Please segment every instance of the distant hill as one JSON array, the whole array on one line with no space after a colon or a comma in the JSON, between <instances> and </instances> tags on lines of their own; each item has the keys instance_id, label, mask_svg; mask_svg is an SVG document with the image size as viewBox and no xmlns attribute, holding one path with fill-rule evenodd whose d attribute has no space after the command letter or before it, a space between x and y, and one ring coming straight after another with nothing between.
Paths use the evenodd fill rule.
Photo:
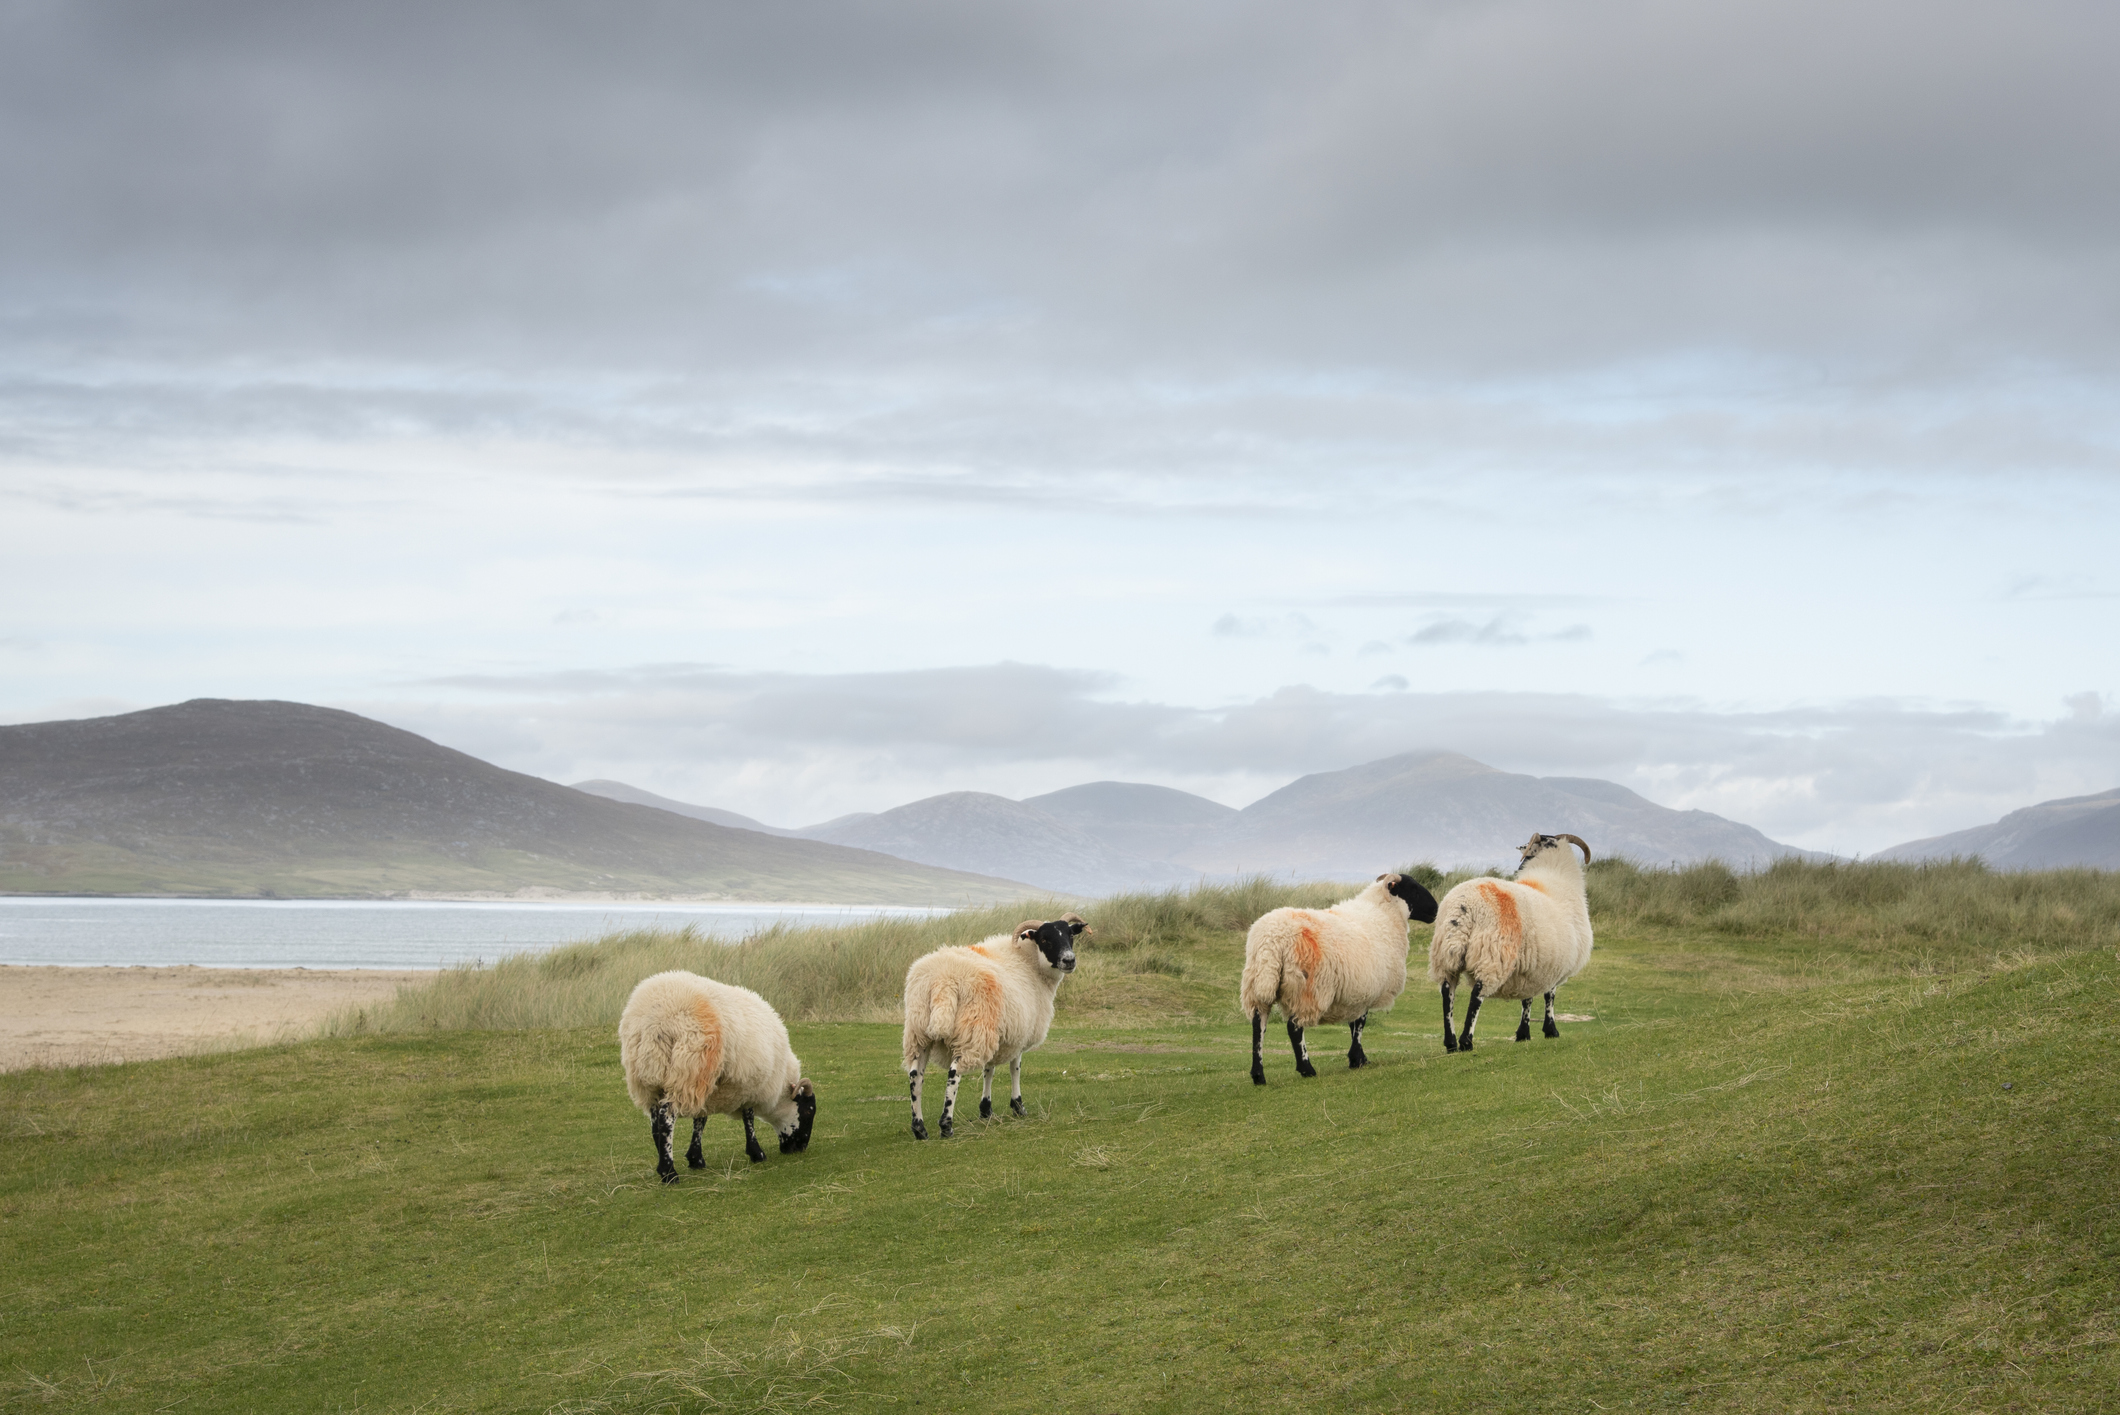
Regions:
<instances>
[{"instance_id":1,"label":"distant hill","mask_svg":"<svg viewBox=\"0 0 2120 1415\"><path fill-rule=\"evenodd\" d=\"M1042 887L1068 893L1097 894L1191 883L1197 876L1189 870L1121 853L1095 836L1027 803L985 793L957 792L923 799L872 816L851 816L803 830L805 836L963 870L1027 879Z\"/></svg>"},{"instance_id":2,"label":"distant hill","mask_svg":"<svg viewBox=\"0 0 2120 1415\"><path fill-rule=\"evenodd\" d=\"M831 902L953 904L1021 897L1027 886L1010 881L925 866L857 849L730 828L642 805L613 801L501 768L355 714L295 703L201 700L112 717L0 727L0 892L319 897L539 890Z\"/></svg>"},{"instance_id":3,"label":"distant hill","mask_svg":"<svg viewBox=\"0 0 2120 1415\"><path fill-rule=\"evenodd\" d=\"M750 830L775 836L792 837L796 832L767 825L733 811L678 801L619 782L603 778L572 783L571 789L612 800L651 807L694 819L736 829Z\"/></svg>"},{"instance_id":4,"label":"distant hill","mask_svg":"<svg viewBox=\"0 0 2120 1415\"><path fill-rule=\"evenodd\" d=\"M2077 866L2120 870L2120 788L2095 795L2053 800L2011 812L1995 823L1890 847L1873 858L1908 861L1976 855L1997 869L2047 869Z\"/></svg>"},{"instance_id":5,"label":"distant hill","mask_svg":"<svg viewBox=\"0 0 2120 1415\"><path fill-rule=\"evenodd\" d=\"M1233 820L1171 855L1173 862L1213 875L1253 872L1356 879L1422 859L1447 866L1515 867L1518 847L1533 831L1574 833L1586 839L1597 856L1621 855L1652 864L1719 858L1735 866L1763 865L1780 856L1813 854L1777 843L1758 831L1710 813L1666 809L1615 783L1586 778L1538 777L1504 772L1454 752L1404 754L1343 770L1308 775L1246 807Z\"/></svg>"},{"instance_id":6,"label":"distant hill","mask_svg":"<svg viewBox=\"0 0 2120 1415\"><path fill-rule=\"evenodd\" d=\"M1415 861L1480 867L1515 865L1517 847L1535 830L1582 834L1599 856L1622 854L1651 864L1720 858L1740 868L1803 852L1712 813L1664 808L1615 783L1585 778L1541 778L1504 772L1456 753L1415 753L1301 778L1240 811L1183 791L1143 783L1094 782L1018 801L974 791L934 796L878 814L858 814L804 829L799 834L947 867L1024 879L1053 890L1090 894L1167 887L1252 873L1355 880Z\"/></svg>"},{"instance_id":7,"label":"distant hill","mask_svg":"<svg viewBox=\"0 0 2120 1415\"><path fill-rule=\"evenodd\" d=\"M1149 784L1104 781L1081 785L1023 800L1024 804L1093 836L1118 853L1147 860L1165 860L1240 818L1238 810L1181 790Z\"/></svg>"}]
</instances>

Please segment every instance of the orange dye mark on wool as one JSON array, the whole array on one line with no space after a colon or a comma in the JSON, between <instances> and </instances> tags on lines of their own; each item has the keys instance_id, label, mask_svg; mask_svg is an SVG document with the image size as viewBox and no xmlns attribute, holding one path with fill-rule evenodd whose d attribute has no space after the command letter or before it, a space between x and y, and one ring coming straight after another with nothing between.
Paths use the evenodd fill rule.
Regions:
<instances>
[{"instance_id":1,"label":"orange dye mark on wool","mask_svg":"<svg viewBox=\"0 0 2120 1415\"><path fill-rule=\"evenodd\" d=\"M1543 894L1545 891L1543 886L1535 881L1527 880L1519 880L1514 882L1522 887L1535 890Z\"/></svg>"},{"instance_id":2,"label":"orange dye mark on wool","mask_svg":"<svg viewBox=\"0 0 2120 1415\"><path fill-rule=\"evenodd\" d=\"M990 957L992 956L984 944L970 945L969 951L982 957Z\"/></svg>"},{"instance_id":3,"label":"orange dye mark on wool","mask_svg":"<svg viewBox=\"0 0 2120 1415\"><path fill-rule=\"evenodd\" d=\"M723 1037L722 1026L717 1011L708 999L698 998L692 1004L692 1014L701 1031L700 1063L697 1075L697 1094L703 1098L712 1091L718 1078L723 1049Z\"/></svg>"},{"instance_id":4,"label":"orange dye mark on wool","mask_svg":"<svg viewBox=\"0 0 2120 1415\"><path fill-rule=\"evenodd\" d=\"M1303 974L1301 1005L1306 1011L1315 1007L1314 981L1322 963L1322 952L1315 924L1306 920L1299 913L1298 938L1292 951L1294 961Z\"/></svg>"},{"instance_id":5,"label":"orange dye mark on wool","mask_svg":"<svg viewBox=\"0 0 2120 1415\"><path fill-rule=\"evenodd\" d=\"M1494 883L1483 883L1480 891L1496 910L1502 932L1513 942L1521 937L1521 923L1516 901L1507 890Z\"/></svg>"},{"instance_id":6,"label":"orange dye mark on wool","mask_svg":"<svg viewBox=\"0 0 2120 1415\"><path fill-rule=\"evenodd\" d=\"M1481 893L1495 909L1500 940L1500 960L1505 967L1513 971L1520 956L1522 944L1522 927L1517 902L1509 890L1492 882L1480 885Z\"/></svg>"},{"instance_id":7,"label":"orange dye mark on wool","mask_svg":"<svg viewBox=\"0 0 2120 1415\"><path fill-rule=\"evenodd\" d=\"M1003 1006L1001 981L997 975L985 973L976 980L972 993L959 1012L957 1033L959 1054L976 1065L984 1063L998 1046Z\"/></svg>"}]
</instances>

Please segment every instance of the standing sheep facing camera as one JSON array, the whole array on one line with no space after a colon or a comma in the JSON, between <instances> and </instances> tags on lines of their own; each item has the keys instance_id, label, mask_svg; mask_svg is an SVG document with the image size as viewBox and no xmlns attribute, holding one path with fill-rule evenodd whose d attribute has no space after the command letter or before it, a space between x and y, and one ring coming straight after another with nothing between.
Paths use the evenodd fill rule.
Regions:
<instances>
[{"instance_id":1,"label":"standing sheep facing camera","mask_svg":"<svg viewBox=\"0 0 2120 1415\"><path fill-rule=\"evenodd\" d=\"M629 1095L650 1118L659 1176L666 1185L679 1179L673 1156L673 1116L694 1119L687 1164L694 1170L705 1168L701 1135L706 1115L739 1114L744 1129L746 1156L755 1163L766 1159L754 1131L754 1116L762 1113L778 1132L782 1154L801 1153L810 1141L817 1106L813 1082L804 1078L780 1016L758 993L682 971L669 971L645 978L631 993L619 1024L621 1059Z\"/></svg>"},{"instance_id":2,"label":"standing sheep facing camera","mask_svg":"<svg viewBox=\"0 0 2120 1415\"><path fill-rule=\"evenodd\" d=\"M1053 1017L1059 983L1076 965L1074 938L1090 931L1078 916L1069 914L1054 922L1025 921L1011 934L996 934L974 945L940 949L918 958L908 970L904 995L903 1063L909 1077L913 1136L920 1141L928 1137L922 1109L922 1075L938 1057L948 1059L948 1077L940 1128L941 1138L952 1137L956 1098L962 1072L971 1066L983 1069L980 1117L992 1116L991 1090L996 1065L1005 1060L1010 1067L1011 1109L1018 1117L1026 1114L1021 1088L1022 1055L1045 1041Z\"/></svg>"},{"instance_id":3,"label":"standing sheep facing camera","mask_svg":"<svg viewBox=\"0 0 2120 1415\"><path fill-rule=\"evenodd\" d=\"M1593 946L1583 870L1590 860L1590 849L1579 836L1534 834L1520 850L1520 868L1514 881L1482 878L1465 881L1446 893L1429 950L1429 977L1441 987L1445 1051L1471 1051L1476 1017L1484 998L1522 999L1522 1013L1515 1041L1529 1041L1531 999L1544 995L1544 1037L1556 1039L1555 994L1559 986L1587 966ZM1462 975L1473 980L1462 1032L1452 1036L1453 986ZM1580 863L1569 843L1581 850Z\"/></svg>"},{"instance_id":4,"label":"standing sheep facing camera","mask_svg":"<svg viewBox=\"0 0 2120 1415\"><path fill-rule=\"evenodd\" d=\"M1261 1046L1265 1019L1277 1004L1281 1008L1300 1077L1316 1077L1303 1037L1307 1028L1324 1023L1348 1022L1351 1032L1350 1069L1367 1064L1360 1037L1370 1012L1390 1009L1405 985L1408 920L1433 921L1437 904L1431 893L1410 877L1388 872L1353 897L1324 910L1280 908L1261 916L1248 931L1239 1001L1252 1023L1252 1081L1266 1085Z\"/></svg>"}]
</instances>

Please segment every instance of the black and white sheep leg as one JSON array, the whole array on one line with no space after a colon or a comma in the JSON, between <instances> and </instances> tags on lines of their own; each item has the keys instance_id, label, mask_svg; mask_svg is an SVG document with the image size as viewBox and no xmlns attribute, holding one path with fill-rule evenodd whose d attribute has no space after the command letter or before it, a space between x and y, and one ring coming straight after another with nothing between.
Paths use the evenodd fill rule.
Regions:
<instances>
[{"instance_id":1,"label":"black and white sheep leg","mask_svg":"<svg viewBox=\"0 0 2120 1415\"><path fill-rule=\"evenodd\" d=\"M981 1097L979 1111L982 1119L991 1119L993 1112L991 1099L995 1067L990 1062L983 1070Z\"/></svg>"},{"instance_id":2,"label":"black and white sheep leg","mask_svg":"<svg viewBox=\"0 0 2120 1415\"><path fill-rule=\"evenodd\" d=\"M669 1104L665 1102L655 1106L651 1112L651 1137L657 1153L657 1171L662 1183L669 1184L677 1182L678 1176L673 1154L673 1138L674 1124Z\"/></svg>"},{"instance_id":3,"label":"black and white sheep leg","mask_svg":"<svg viewBox=\"0 0 2120 1415\"><path fill-rule=\"evenodd\" d=\"M1305 1039L1305 1029L1292 1020L1287 1023L1287 1031L1291 1046L1296 1059L1298 1076L1313 1079L1318 1074L1308 1055Z\"/></svg>"},{"instance_id":4,"label":"black and white sheep leg","mask_svg":"<svg viewBox=\"0 0 2120 1415\"><path fill-rule=\"evenodd\" d=\"M1550 1039L1559 1037L1560 1031L1557 1025L1555 1009L1556 990L1549 990L1544 995L1544 1011L1543 1036Z\"/></svg>"},{"instance_id":5,"label":"black and white sheep leg","mask_svg":"<svg viewBox=\"0 0 2120 1415\"><path fill-rule=\"evenodd\" d=\"M1473 1040L1476 1018L1481 1006L1484 986L1482 982L1475 980L1469 994L1464 1024L1459 1036L1458 1047L1459 1051L1469 1051L1473 1049Z\"/></svg>"},{"instance_id":6,"label":"black and white sheep leg","mask_svg":"<svg viewBox=\"0 0 2120 1415\"><path fill-rule=\"evenodd\" d=\"M1251 1078L1255 1085L1267 1085L1262 1053L1263 1029L1265 1017L1264 1010L1253 1012L1252 1024Z\"/></svg>"},{"instance_id":7,"label":"black and white sheep leg","mask_svg":"<svg viewBox=\"0 0 2120 1415\"><path fill-rule=\"evenodd\" d=\"M1011 1095L1010 1108L1013 1114L1019 1117L1027 1117L1027 1110L1023 1100L1021 1079L1022 1071L1022 1059L1019 1055L1010 1062L1010 1075Z\"/></svg>"},{"instance_id":8,"label":"black and white sheep leg","mask_svg":"<svg viewBox=\"0 0 2120 1415\"><path fill-rule=\"evenodd\" d=\"M1349 1069L1358 1069L1367 1064L1368 1059L1361 1043L1362 1033L1368 1019L1366 1014L1350 1022L1351 1043L1348 1059Z\"/></svg>"},{"instance_id":9,"label":"black and white sheep leg","mask_svg":"<svg viewBox=\"0 0 2120 1415\"><path fill-rule=\"evenodd\" d=\"M940 1121L939 1132L941 1138L947 1139L952 1137L955 1106L961 1077L960 1070L953 1059L948 1071L943 1109Z\"/></svg>"},{"instance_id":10,"label":"black and white sheep leg","mask_svg":"<svg viewBox=\"0 0 2120 1415\"><path fill-rule=\"evenodd\" d=\"M1453 986L1446 982L1441 985L1441 994L1443 1021L1443 1041L1447 1053L1457 1052L1459 1044L1457 1037L1453 1030Z\"/></svg>"},{"instance_id":11,"label":"black and white sheep leg","mask_svg":"<svg viewBox=\"0 0 2120 1415\"><path fill-rule=\"evenodd\" d=\"M744 1129L746 1153L750 1161L754 1163L764 1162L766 1155L755 1134L755 1116L753 1107L745 1106L740 1113Z\"/></svg>"},{"instance_id":12,"label":"black and white sheep leg","mask_svg":"<svg viewBox=\"0 0 2120 1415\"><path fill-rule=\"evenodd\" d=\"M1532 1037L1530 1016L1531 998L1522 999L1520 1022L1514 1037L1515 1042L1522 1042L1529 1041Z\"/></svg>"},{"instance_id":13,"label":"black and white sheep leg","mask_svg":"<svg viewBox=\"0 0 2120 1415\"><path fill-rule=\"evenodd\" d=\"M694 1117L690 1145L686 1156L688 1167L694 1170L701 1170L707 1167L703 1152L702 1135L705 1123L705 1117Z\"/></svg>"},{"instance_id":14,"label":"black and white sheep leg","mask_svg":"<svg viewBox=\"0 0 2120 1415\"><path fill-rule=\"evenodd\" d=\"M923 1118L922 1101L922 1069L916 1066L909 1069L909 1080L912 1133L915 1139L924 1141L927 1137L927 1129Z\"/></svg>"}]
</instances>

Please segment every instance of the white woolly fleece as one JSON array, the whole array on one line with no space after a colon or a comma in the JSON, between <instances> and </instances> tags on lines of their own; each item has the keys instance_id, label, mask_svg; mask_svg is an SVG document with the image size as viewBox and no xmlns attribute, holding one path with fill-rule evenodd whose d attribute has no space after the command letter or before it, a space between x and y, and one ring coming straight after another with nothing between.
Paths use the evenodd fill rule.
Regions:
<instances>
[{"instance_id":1,"label":"white woolly fleece","mask_svg":"<svg viewBox=\"0 0 2120 1415\"><path fill-rule=\"evenodd\" d=\"M1280 908L1261 916L1248 931L1239 1002L1247 1018L1279 1006L1285 1018L1300 1028L1353 1021L1371 1012L1389 1010L1405 986L1409 912L1406 902L1390 892L1390 875L1326 910Z\"/></svg>"},{"instance_id":2,"label":"white woolly fleece","mask_svg":"<svg viewBox=\"0 0 2120 1415\"><path fill-rule=\"evenodd\" d=\"M1459 883L1440 902L1429 954L1429 979L1435 985L1454 984L1461 975L1471 976L1488 999L1529 999L1553 990L1587 966L1593 945L1581 862L1572 848L1564 844L1540 852L1522 866L1513 882L1484 877Z\"/></svg>"},{"instance_id":3,"label":"white woolly fleece","mask_svg":"<svg viewBox=\"0 0 2120 1415\"><path fill-rule=\"evenodd\" d=\"M747 1105L784 1136L797 1127L796 1089L802 1078L799 1060L792 1051L787 1029L775 1009L755 992L682 971L669 971L644 979L630 995L618 1028L628 1093L645 1114L667 1099L675 1116L694 1118L715 1114L738 1114Z\"/></svg>"},{"instance_id":4,"label":"white woolly fleece","mask_svg":"<svg viewBox=\"0 0 2120 1415\"><path fill-rule=\"evenodd\" d=\"M1049 964L1036 943L1016 935L995 934L974 945L938 949L916 960L908 970L904 994L903 1066L925 1068L929 1055L946 1055L962 1073L1011 1062L1044 1042L1054 1015L1058 985L1067 974Z\"/></svg>"}]
</instances>

